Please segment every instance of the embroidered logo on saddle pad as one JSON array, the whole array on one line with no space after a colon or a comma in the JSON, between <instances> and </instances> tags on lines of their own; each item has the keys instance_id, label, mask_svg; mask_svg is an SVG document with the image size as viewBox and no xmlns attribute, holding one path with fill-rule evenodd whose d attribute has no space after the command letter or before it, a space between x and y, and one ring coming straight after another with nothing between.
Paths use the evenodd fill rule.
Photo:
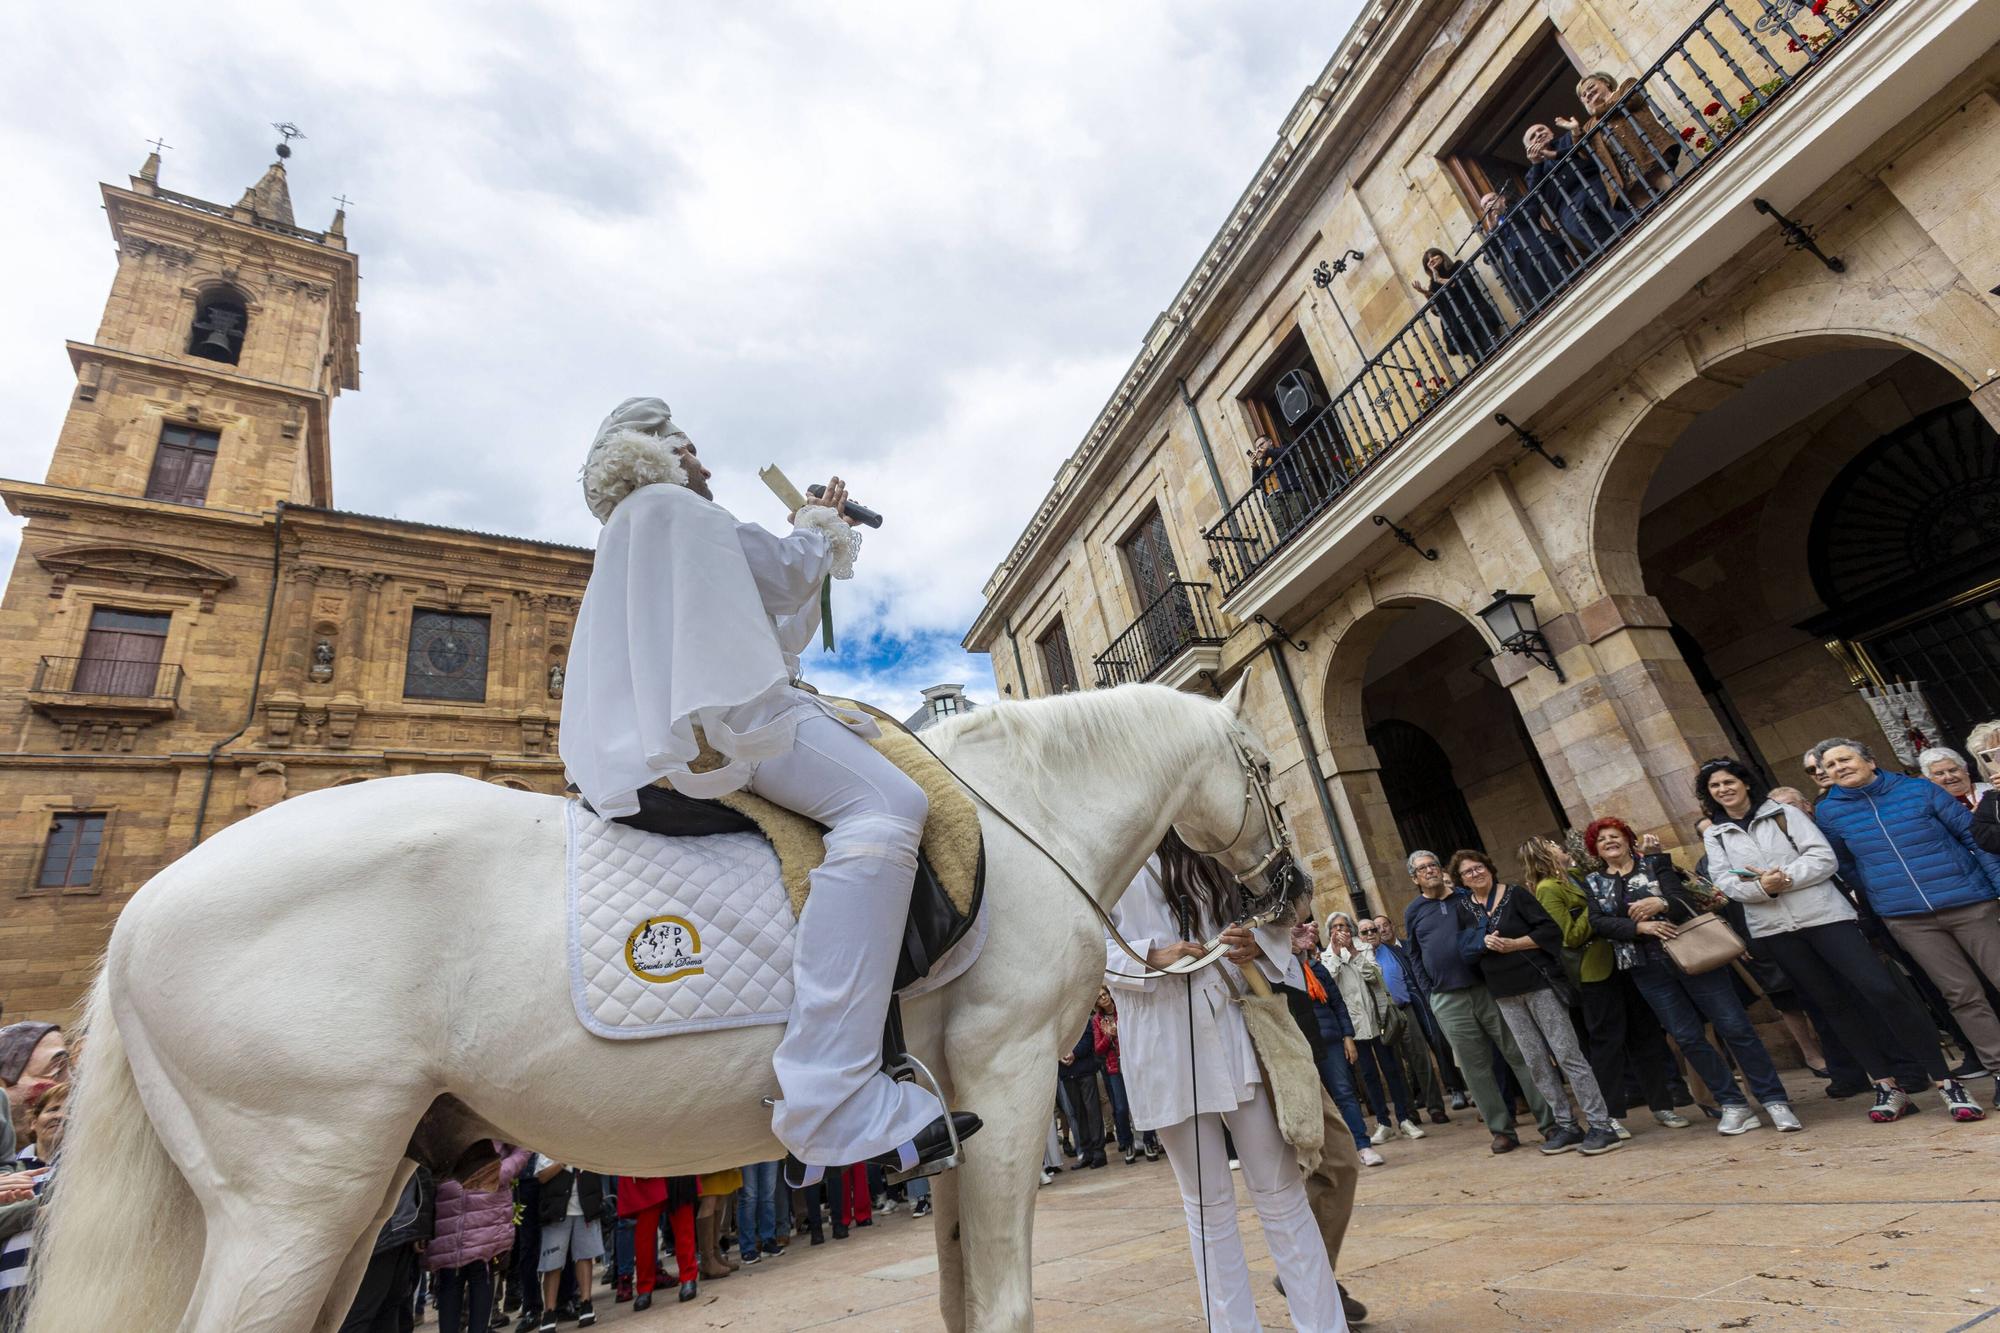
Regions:
<instances>
[{"instance_id":1,"label":"embroidered logo on saddle pad","mask_svg":"<svg viewBox=\"0 0 2000 1333\"><path fill-rule=\"evenodd\" d=\"M626 939L625 962L635 975L649 982L668 983L703 974L703 957L699 934L693 924L677 916L655 916L640 922Z\"/></svg>"}]
</instances>

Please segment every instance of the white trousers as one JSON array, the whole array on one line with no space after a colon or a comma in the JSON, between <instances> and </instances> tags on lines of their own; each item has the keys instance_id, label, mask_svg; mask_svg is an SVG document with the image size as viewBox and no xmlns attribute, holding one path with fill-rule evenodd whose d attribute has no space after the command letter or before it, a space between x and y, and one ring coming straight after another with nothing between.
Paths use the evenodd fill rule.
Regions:
<instances>
[{"instance_id":1,"label":"white trousers","mask_svg":"<svg viewBox=\"0 0 2000 1333\"><path fill-rule=\"evenodd\" d=\"M1294 1328L1301 1333L1344 1333L1348 1327L1322 1235L1310 1206L1294 1151L1282 1138L1267 1090L1254 1084L1252 1099L1228 1114L1205 1113L1157 1131L1182 1192L1197 1275L1210 1326L1231 1333L1257 1333L1260 1328L1252 1282L1238 1225L1233 1176L1223 1130L1225 1122L1238 1154L1241 1171L1283 1285ZM1201 1169L1195 1171L1198 1144Z\"/></svg>"},{"instance_id":2,"label":"white trousers","mask_svg":"<svg viewBox=\"0 0 2000 1333\"><path fill-rule=\"evenodd\" d=\"M750 784L752 792L827 825L825 861L813 874L794 954L795 1003L773 1061L782 1096L773 1113L774 1134L801 1163L829 1167L854 1163L902 1145L943 1112L935 1097L912 1084L898 1084L881 1072L883 1032L910 899L927 799L920 788L860 736L826 716L801 721L792 752L760 763Z\"/></svg>"}]
</instances>

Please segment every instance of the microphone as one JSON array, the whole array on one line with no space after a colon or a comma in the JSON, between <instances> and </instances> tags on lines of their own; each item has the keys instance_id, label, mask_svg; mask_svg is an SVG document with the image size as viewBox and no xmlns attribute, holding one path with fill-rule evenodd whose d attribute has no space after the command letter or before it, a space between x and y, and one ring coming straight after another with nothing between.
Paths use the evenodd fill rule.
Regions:
<instances>
[{"instance_id":1,"label":"microphone","mask_svg":"<svg viewBox=\"0 0 2000 1333\"><path fill-rule=\"evenodd\" d=\"M844 516L862 525L878 529L882 526L883 518L879 513L849 500L843 504L842 509ZM807 487L807 495L817 498L825 494L825 486L817 484Z\"/></svg>"}]
</instances>

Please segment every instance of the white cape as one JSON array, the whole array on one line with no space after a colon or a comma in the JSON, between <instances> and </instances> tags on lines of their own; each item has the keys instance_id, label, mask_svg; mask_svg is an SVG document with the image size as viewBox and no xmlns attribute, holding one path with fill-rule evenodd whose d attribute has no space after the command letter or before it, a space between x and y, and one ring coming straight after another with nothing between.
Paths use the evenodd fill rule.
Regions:
<instances>
[{"instance_id":1,"label":"white cape","mask_svg":"<svg viewBox=\"0 0 2000 1333\"><path fill-rule=\"evenodd\" d=\"M637 812L637 789L663 777L689 796L715 797L747 786L758 762L790 751L798 721L826 713L872 736L874 725L794 689L799 654L818 628L820 586L835 564L835 544L852 538L831 510L809 507L786 538L738 521L724 508L676 484L642 486L620 501L603 530L569 652L558 746L570 779L600 816L611 818ZM725 760L721 767L697 774L687 769L700 750L695 728Z\"/></svg>"}]
</instances>

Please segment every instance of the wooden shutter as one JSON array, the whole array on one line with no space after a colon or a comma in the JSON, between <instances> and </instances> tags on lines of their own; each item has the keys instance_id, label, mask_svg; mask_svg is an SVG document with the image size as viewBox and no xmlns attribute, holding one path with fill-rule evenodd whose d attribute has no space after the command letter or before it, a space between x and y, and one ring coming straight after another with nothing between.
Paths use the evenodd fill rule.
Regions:
<instances>
[{"instance_id":1,"label":"wooden shutter","mask_svg":"<svg viewBox=\"0 0 2000 1333\"><path fill-rule=\"evenodd\" d=\"M1178 577L1163 515L1155 507L1141 524L1132 531L1121 545L1138 595L1139 607L1143 609L1156 601Z\"/></svg>"},{"instance_id":2,"label":"wooden shutter","mask_svg":"<svg viewBox=\"0 0 2000 1333\"><path fill-rule=\"evenodd\" d=\"M1080 689L1080 679L1074 665L1074 659L1063 621L1059 617L1038 641L1051 691L1059 694Z\"/></svg>"},{"instance_id":3,"label":"wooden shutter","mask_svg":"<svg viewBox=\"0 0 2000 1333\"><path fill-rule=\"evenodd\" d=\"M148 499L199 506L204 504L219 442L218 434L168 425L163 430L145 495Z\"/></svg>"},{"instance_id":4,"label":"wooden shutter","mask_svg":"<svg viewBox=\"0 0 2000 1333\"><path fill-rule=\"evenodd\" d=\"M170 615L129 612L106 608L94 609L72 688L77 692L145 697L155 695L166 634L171 620Z\"/></svg>"}]
</instances>

